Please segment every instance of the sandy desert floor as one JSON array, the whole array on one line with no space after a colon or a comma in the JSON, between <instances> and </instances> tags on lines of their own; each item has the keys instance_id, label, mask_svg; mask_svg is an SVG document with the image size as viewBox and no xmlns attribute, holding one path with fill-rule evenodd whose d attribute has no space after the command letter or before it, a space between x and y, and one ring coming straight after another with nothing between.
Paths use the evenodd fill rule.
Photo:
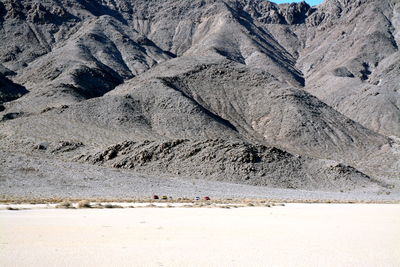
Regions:
<instances>
[{"instance_id":1,"label":"sandy desert floor","mask_svg":"<svg viewBox=\"0 0 400 267\"><path fill-rule=\"evenodd\" d=\"M0 266L375 266L400 266L400 205L388 204L286 204L286 206L266 207L254 207L231 209L211 208L181 208L87 209L69 210L51 209L10 211L0 210Z\"/></svg>"}]
</instances>

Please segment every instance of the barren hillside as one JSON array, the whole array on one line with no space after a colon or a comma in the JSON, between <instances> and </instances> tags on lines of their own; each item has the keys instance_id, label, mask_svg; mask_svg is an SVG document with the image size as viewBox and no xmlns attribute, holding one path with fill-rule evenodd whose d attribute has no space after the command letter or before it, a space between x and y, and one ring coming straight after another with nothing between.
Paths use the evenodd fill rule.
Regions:
<instances>
[{"instance_id":1,"label":"barren hillside","mask_svg":"<svg viewBox=\"0 0 400 267\"><path fill-rule=\"evenodd\" d=\"M53 158L60 160L101 165L110 168L122 168L141 173L156 175L162 173L178 176L273 187L315 190L351 190L363 188L388 189L400 184L400 54L398 45L400 41L400 2L396 0L327 0L313 8L304 2L278 5L264 0L24 0L0 0L0 149L5 153L20 153L26 157Z\"/></svg>"}]
</instances>

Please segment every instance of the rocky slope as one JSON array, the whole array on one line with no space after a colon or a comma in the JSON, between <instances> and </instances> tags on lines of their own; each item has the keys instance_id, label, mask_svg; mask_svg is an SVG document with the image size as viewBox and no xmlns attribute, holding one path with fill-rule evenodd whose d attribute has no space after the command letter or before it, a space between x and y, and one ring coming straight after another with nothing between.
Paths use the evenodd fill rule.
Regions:
<instances>
[{"instance_id":1,"label":"rocky slope","mask_svg":"<svg viewBox=\"0 0 400 267\"><path fill-rule=\"evenodd\" d=\"M34 0L0 0L0 38L3 48L0 53L0 149L122 168L129 168L146 173L167 173L267 186L325 190L355 189L371 184L381 186L400 177L398 146L396 136L400 137L399 50L400 3L395 0L327 0L321 5L311 7L305 3L279 5L263 0L161 0L142 1L114 0L50 0L45 2ZM166 151L160 148L172 142L183 143ZM128 151L109 152L128 143ZM258 159L245 162L237 159L242 156ZM186 156L191 151L196 151L200 148L201 154ZM110 160L103 160L110 153L117 153ZM271 163L269 157L279 157ZM363 170L364 174L349 166Z\"/></svg>"},{"instance_id":2,"label":"rocky slope","mask_svg":"<svg viewBox=\"0 0 400 267\"><path fill-rule=\"evenodd\" d=\"M137 172L158 174L169 173L186 177L205 177L212 180L281 188L333 191L362 189L373 184L378 188L385 185L350 167L333 161L315 160L292 155L276 148L239 142L216 140L193 141L187 140L177 140L165 142L125 142L110 147L103 151L90 155L79 157L78 161L118 168L135 170Z\"/></svg>"}]
</instances>

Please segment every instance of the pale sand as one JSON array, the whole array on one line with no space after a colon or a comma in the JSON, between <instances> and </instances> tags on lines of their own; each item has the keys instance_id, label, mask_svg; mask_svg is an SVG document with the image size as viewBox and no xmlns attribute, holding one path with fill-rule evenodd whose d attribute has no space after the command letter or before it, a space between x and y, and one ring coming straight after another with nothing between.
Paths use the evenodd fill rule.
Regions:
<instances>
[{"instance_id":1,"label":"pale sand","mask_svg":"<svg viewBox=\"0 0 400 267\"><path fill-rule=\"evenodd\" d=\"M350 204L288 204L284 207L263 208L215 209L184 208L166 209L138 208L134 209L68 210L51 209L47 210L0 211L0 266L7 266L375 266L400 266L400 205Z\"/></svg>"}]
</instances>

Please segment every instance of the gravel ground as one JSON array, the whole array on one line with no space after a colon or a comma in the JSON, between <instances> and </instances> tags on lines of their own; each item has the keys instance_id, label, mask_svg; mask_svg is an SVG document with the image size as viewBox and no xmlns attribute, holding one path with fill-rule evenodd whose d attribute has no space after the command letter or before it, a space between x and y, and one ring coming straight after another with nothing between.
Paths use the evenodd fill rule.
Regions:
<instances>
[{"instance_id":1,"label":"gravel ground","mask_svg":"<svg viewBox=\"0 0 400 267\"><path fill-rule=\"evenodd\" d=\"M400 193L395 189L377 192L328 192L281 189L208 181L190 178L165 176L154 176L144 175L124 170L112 169L96 166L25 155L0 151L0 195L2 199L13 198L107 198L113 199L124 198L141 198L148 197L153 194L166 195L174 197L182 197L209 196L213 198L266 198L286 200L345 200L368 201L400 200Z\"/></svg>"}]
</instances>

